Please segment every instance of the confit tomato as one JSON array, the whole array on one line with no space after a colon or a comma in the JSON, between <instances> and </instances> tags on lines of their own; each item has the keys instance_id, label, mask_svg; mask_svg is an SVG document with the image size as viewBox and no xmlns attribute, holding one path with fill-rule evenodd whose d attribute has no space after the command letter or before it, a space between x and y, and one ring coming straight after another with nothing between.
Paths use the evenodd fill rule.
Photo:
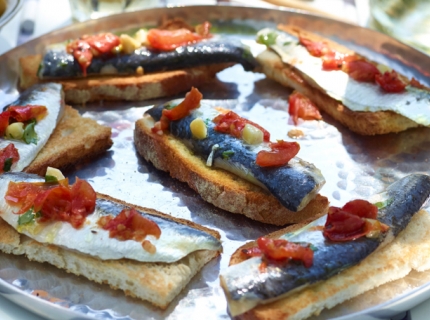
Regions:
<instances>
[{"instance_id":1,"label":"confit tomato","mask_svg":"<svg viewBox=\"0 0 430 320\"><path fill-rule=\"evenodd\" d=\"M14 163L18 162L20 158L18 151L15 146L11 143L12 144L8 144L5 148L1 149L0 150L0 173L6 172L10 171L11 167Z\"/></svg>"},{"instance_id":2,"label":"confit tomato","mask_svg":"<svg viewBox=\"0 0 430 320\"><path fill-rule=\"evenodd\" d=\"M68 44L66 48L66 51L74 56L75 60L79 63L83 74L85 77L87 74L87 69L90 65L94 56L111 52L114 48L120 44L120 40L117 36L110 33L103 33L98 35L88 36L84 36L79 39L73 41Z\"/></svg>"},{"instance_id":3,"label":"confit tomato","mask_svg":"<svg viewBox=\"0 0 430 320\"><path fill-rule=\"evenodd\" d=\"M372 232L386 232L389 227L376 220L378 211L377 207L365 200L358 199L349 202L341 208L335 207L330 207L329 210L326 223L323 230L323 235L328 239L332 241L348 241L357 239L364 236L368 235Z\"/></svg>"},{"instance_id":4,"label":"confit tomato","mask_svg":"<svg viewBox=\"0 0 430 320\"><path fill-rule=\"evenodd\" d=\"M305 246L282 239L272 239L264 237L257 238L257 247L253 247L248 249L243 250L242 253L248 257L263 256L270 261L271 260L280 262L288 260L298 260L303 262L304 266L308 268L312 266L313 262L313 250L309 246Z\"/></svg>"},{"instance_id":5,"label":"confit tomato","mask_svg":"<svg viewBox=\"0 0 430 320\"><path fill-rule=\"evenodd\" d=\"M358 81L365 82L374 82L376 75L380 74L380 73L376 66L369 62L363 59L357 59L359 60L348 61L344 62L342 70L347 73L348 73L350 77Z\"/></svg>"},{"instance_id":6,"label":"confit tomato","mask_svg":"<svg viewBox=\"0 0 430 320\"><path fill-rule=\"evenodd\" d=\"M190 92L187 93L184 100L179 104L173 108L168 110L164 109L162 113L165 117L172 121L178 120L183 118L189 115L191 111L199 107L202 96L198 89L193 87Z\"/></svg>"},{"instance_id":7,"label":"confit tomato","mask_svg":"<svg viewBox=\"0 0 430 320\"><path fill-rule=\"evenodd\" d=\"M387 71L383 74L378 74L374 77L376 81L384 91L391 93L397 93L402 92L405 90L406 84L401 80L399 76L395 70L390 70L392 71Z\"/></svg>"},{"instance_id":8,"label":"confit tomato","mask_svg":"<svg viewBox=\"0 0 430 320\"><path fill-rule=\"evenodd\" d=\"M298 123L298 118L305 120L318 120L323 119L317 108L315 104L307 97L300 93L295 91L289 97L289 106L288 113L292 116L294 124L297 125Z\"/></svg>"},{"instance_id":9,"label":"confit tomato","mask_svg":"<svg viewBox=\"0 0 430 320\"><path fill-rule=\"evenodd\" d=\"M270 143L271 151L261 150L263 151L258 152L256 159L256 164L262 167L266 167L281 166L286 164L295 156L296 156L300 149L300 145L296 142L288 142L280 140L275 143Z\"/></svg>"},{"instance_id":10,"label":"confit tomato","mask_svg":"<svg viewBox=\"0 0 430 320\"><path fill-rule=\"evenodd\" d=\"M128 240L143 241L147 235L153 235L158 239L161 234L161 230L155 222L146 218L141 215L133 208L131 209L123 209L116 217L108 216L104 216L99 219L98 223L104 230L108 230L110 238L115 238L122 241Z\"/></svg>"},{"instance_id":11,"label":"confit tomato","mask_svg":"<svg viewBox=\"0 0 430 320\"><path fill-rule=\"evenodd\" d=\"M237 138L242 138L242 132L246 124L249 124L257 128L263 132L263 140L269 143L270 139L270 133L265 129L259 125L245 118L241 117L233 111L229 111L229 112L219 115L212 120L216 124L215 129L216 131L229 134Z\"/></svg>"},{"instance_id":12,"label":"confit tomato","mask_svg":"<svg viewBox=\"0 0 430 320\"><path fill-rule=\"evenodd\" d=\"M3 137L5 134L7 128L9 124L10 114L10 112L9 111L5 111L1 113L0 114L0 137Z\"/></svg>"},{"instance_id":13,"label":"confit tomato","mask_svg":"<svg viewBox=\"0 0 430 320\"><path fill-rule=\"evenodd\" d=\"M163 51L171 51L179 47L195 43L207 37L193 32L187 29L183 28L182 29L170 30L152 29L148 31L147 36L148 41L152 48ZM204 30L201 32L205 32Z\"/></svg>"},{"instance_id":14,"label":"confit tomato","mask_svg":"<svg viewBox=\"0 0 430 320\"><path fill-rule=\"evenodd\" d=\"M18 122L24 122L28 121L32 119L37 119L35 120L39 121L44 118L47 114L47 109L45 106L37 105L28 105L24 106L11 106L6 110L10 113L10 117L14 119Z\"/></svg>"}]
</instances>

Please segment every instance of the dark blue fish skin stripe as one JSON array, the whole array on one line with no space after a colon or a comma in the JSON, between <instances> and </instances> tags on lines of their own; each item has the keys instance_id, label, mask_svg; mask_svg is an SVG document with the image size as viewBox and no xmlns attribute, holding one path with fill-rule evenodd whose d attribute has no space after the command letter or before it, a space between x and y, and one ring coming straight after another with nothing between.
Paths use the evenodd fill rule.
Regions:
<instances>
[{"instance_id":1,"label":"dark blue fish skin stripe","mask_svg":"<svg viewBox=\"0 0 430 320\"><path fill-rule=\"evenodd\" d=\"M325 239L320 231L306 231L300 237L300 241L311 243L315 247L313 267L305 268L301 262L292 262L282 265L269 264L267 268L267 278L263 278L257 273L250 273L232 281L233 285L229 287L232 300L238 300L242 298L262 300L275 298L305 284L311 284L321 280L327 279L345 269L358 263L378 248L385 238L385 234L375 239L363 237L357 240L344 242L332 242ZM426 175L416 174L405 177L387 188L387 193L391 202L378 212L378 220L390 226L391 231L395 236L405 228L415 213L420 209L430 196L430 177Z\"/></svg>"},{"instance_id":2,"label":"dark blue fish skin stripe","mask_svg":"<svg viewBox=\"0 0 430 320\"><path fill-rule=\"evenodd\" d=\"M203 41L193 45L181 47L173 51L163 52L151 50L145 47L139 48L132 54L119 54L107 57L98 57L93 59L91 64L87 70L87 75L98 75L103 66L112 65L117 69L119 74L135 74L136 70L140 65L146 73L181 69L218 63L240 63L248 71L252 70L257 66L257 62L249 52L247 48L238 43L224 40L210 40L208 41ZM42 60L42 66L39 70L38 74L39 78L47 79L51 78L70 77L82 76L82 72L80 67L71 54L66 53L64 49L51 49L46 52Z\"/></svg>"},{"instance_id":3,"label":"dark blue fish skin stripe","mask_svg":"<svg viewBox=\"0 0 430 320\"><path fill-rule=\"evenodd\" d=\"M288 165L279 167L265 168L258 166L255 162L256 154L250 150L239 140L227 134L220 133L214 130L214 124L208 121L208 137L202 140L192 139L192 135L190 129L190 124L195 118L191 115L180 120L170 122L170 133L174 136L187 142L191 147L194 152L204 159L207 159L212 150L212 145L219 144L220 148L215 151L213 157L223 159L223 153L227 151L233 151L234 153L228 157L228 162L243 166L249 170L254 176L258 180L265 185L272 195L273 195L289 210L296 212L303 199L315 188L316 183L313 177L309 173L298 170ZM147 111L154 119L159 120L163 106L158 106Z\"/></svg>"}]
</instances>

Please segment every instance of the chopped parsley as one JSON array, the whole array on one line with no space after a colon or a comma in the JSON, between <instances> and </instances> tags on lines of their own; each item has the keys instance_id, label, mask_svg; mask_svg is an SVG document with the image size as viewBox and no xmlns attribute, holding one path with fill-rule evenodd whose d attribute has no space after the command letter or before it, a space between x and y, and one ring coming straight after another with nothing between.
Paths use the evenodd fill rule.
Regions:
<instances>
[{"instance_id":1,"label":"chopped parsley","mask_svg":"<svg viewBox=\"0 0 430 320\"><path fill-rule=\"evenodd\" d=\"M54 176L50 175L45 175L45 182L48 183L58 183L58 179Z\"/></svg>"},{"instance_id":2,"label":"chopped parsley","mask_svg":"<svg viewBox=\"0 0 430 320\"><path fill-rule=\"evenodd\" d=\"M232 156L234 155L234 151L230 150L228 151L226 151L222 152L222 158L224 159L228 159Z\"/></svg>"},{"instance_id":3,"label":"chopped parsley","mask_svg":"<svg viewBox=\"0 0 430 320\"><path fill-rule=\"evenodd\" d=\"M165 105L164 109L169 110L170 110L176 107L178 105L176 105L172 103L170 104Z\"/></svg>"},{"instance_id":4,"label":"chopped parsley","mask_svg":"<svg viewBox=\"0 0 430 320\"><path fill-rule=\"evenodd\" d=\"M39 212L35 213L34 214L33 207L26 212L18 217L18 225L27 225L33 223L34 223L35 219L40 217L41 215Z\"/></svg>"},{"instance_id":5,"label":"chopped parsley","mask_svg":"<svg viewBox=\"0 0 430 320\"><path fill-rule=\"evenodd\" d=\"M257 39L257 42L269 46L274 45L278 36L279 35L275 32L269 32L265 34L260 34Z\"/></svg>"},{"instance_id":6,"label":"chopped parsley","mask_svg":"<svg viewBox=\"0 0 430 320\"><path fill-rule=\"evenodd\" d=\"M9 172L11 168L13 162L13 158L7 158L4 163L3 167L3 171L5 172Z\"/></svg>"},{"instance_id":7,"label":"chopped parsley","mask_svg":"<svg viewBox=\"0 0 430 320\"><path fill-rule=\"evenodd\" d=\"M388 200L378 202L374 204L378 209L380 209L384 208L393 202L393 199L386 199Z\"/></svg>"},{"instance_id":8,"label":"chopped parsley","mask_svg":"<svg viewBox=\"0 0 430 320\"><path fill-rule=\"evenodd\" d=\"M32 120L25 128L24 130L23 139L25 143L30 144L30 143L37 144L37 135L35 131L35 127L36 121L34 120Z\"/></svg>"}]
</instances>

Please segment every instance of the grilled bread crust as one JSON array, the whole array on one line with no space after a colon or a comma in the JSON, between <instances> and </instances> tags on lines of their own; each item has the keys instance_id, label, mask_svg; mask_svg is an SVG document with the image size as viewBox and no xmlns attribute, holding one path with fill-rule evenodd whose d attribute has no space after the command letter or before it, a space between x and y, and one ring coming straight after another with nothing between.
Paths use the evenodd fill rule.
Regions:
<instances>
[{"instance_id":1,"label":"grilled bread crust","mask_svg":"<svg viewBox=\"0 0 430 320\"><path fill-rule=\"evenodd\" d=\"M242 214L254 220L275 225L283 225L301 222L307 219L317 217L328 211L328 201L326 197L318 195L302 210L298 212L290 211L280 204L278 200L268 192L257 186L223 170L208 168L202 159L196 156L179 140L168 134L159 135L151 133L151 128L144 117L135 123L134 141L138 153L160 170L169 172L172 177L187 183L193 189L206 201L220 208L233 213Z\"/></svg>"},{"instance_id":2,"label":"grilled bread crust","mask_svg":"<svg viewBox=\"0 0 430 320\"><path fill-rule=\"evenodd\" d=\"M260 305L236 318L243 320L258 320L305 319L313 315L318 315L323 309L328 309L384 284L404 277L414 270L420 272L430 270L430 216L428 212L422 210L415 214L408 226L400 233L394 241L376 251L358 264L324 281L319 282L296 293L269 304ZM255 246L255 240L242 246L233 254L230 260L230 266L239 263L245 259L241 253L243 249ZM274 232L267 236L271 238L279 238L282 234L296 230L308 224L303 223Z\"/></svg>"},{"instance_id":3,"label":"grilled bread crust","mask_svg":"<svg viewBox=\"0 0 430 320\"><path fill-rule=\"evenodd\" d=\"M232 65L231 63L222 63L179 70L131 76L91 76L87 78L75 79L46 80L62 83L65 94L65 100L67 103L80 104L93 101L106 100L121 100L138 101L174 95L189 90L193 85L197 87L213 78L218 72ZM20 58L20 86L24 89L42 81L37 76L37 72L43 55L33 55Z\"/></svg>"},{"instance_id":4,"label":"grilled bread crust","mask_svg":"<svg viewBox=\"0 0 430 320\"><path fill-rule=\"evenodd\" d=\"M317 105L319 109L325 112L351 130L362 135L372 135L403 131L409 128L420 126L417 123L401 115L391 111L363 112L352 111L345 105L329 96L312 79L292 65L284 63L276 53L268 49L260 54L257 59L261 66L261 70L267 77L276 81L285 86L295 89L308 97ZM329 44L333 48L343 53L353 54L354 52L330 40L308 32L298 28L289 26L279 26L280 29L297 36L301 35L313 41L323 41Z\"/></svg>"},{"instance_id":5,"label":"grilled bread crust","mask_svg":"<svg viewBox=\"0 0 430 320\"><path fill-rule=\"evenodd\" d=\"M20 234L2 219L0 217L0 250L8 254L26 255L29 260L40 262L47 262L70 273L87 278L98 283L108 284L111 288L123 290L126 295L148 301L164 310L168 305L182 290L202 267L211 260L219 255L218 251L202 250L194 252L174 263L160 263L140 262L127 259L113 260L103 260L71 250L53 245L40 243ZM144 208L132 205L137 209L157 216L161 216L187 225L206 232L220 240L219 233L189 221L172 217L149 208ZM124 205L130 205L102 194L97 194L98 198L102 198L118 202Z\"/></svg>"},{"instance_id":6,"label":"grilled bread crust","mask_svg":"<svg viewBox=\"0 0 430 320\"><path fill-rule=\"evenodd\" d=\"M24 171L30 173L35 173L44 176L47 168L49 166L65 170L69 167L100 155L112 146L111 133L111 128L100 125L95 120L82 117L78 111L69 106L65 106L65 112L63 117L53 132L46 144L30 164Z\"/></svg>"}]
</instances>

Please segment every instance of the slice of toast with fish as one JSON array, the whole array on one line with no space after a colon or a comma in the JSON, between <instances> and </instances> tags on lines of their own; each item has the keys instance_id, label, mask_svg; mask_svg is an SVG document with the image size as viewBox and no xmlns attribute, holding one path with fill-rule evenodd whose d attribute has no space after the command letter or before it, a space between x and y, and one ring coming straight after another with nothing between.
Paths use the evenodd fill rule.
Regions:
<instances>
[{"instance_id":1,"label":"slice of toast with fish","mask_svg":"<svg viewBox=\"0 0 430 320\"><path fill-rule=\"evenodd\" d=\"M73 185L69 185L66 179L58 178L58 174L48 172L45 180L35 175L23 173L6 173L0 176L0 250L8 254L25 255L28 259L39 262L47 262L70 273L83 276L98 283L105 283L116 289L123 290L126 295L148 301L161 308L165 308L184 288L195 274L208 262L219 255L222 250L219 233L189 221L175 218L150 209L133 206L104 195L96 194L92 188L86 181L78 179ZM37 196L44 196L42 204Z\"/></svg>"},{"instance_id":2,"label":"slice of toast with fish","mask_svg":"<svg viewBox=\"0 0 430 320\"><path fill-rule=\"evenodd\" d=\"M125 100L136 101L174 95L188 90L193 86L199 86L210 80L220 71L238 62L247 70L253 70L257 63L246 47L238 43L210 34L209 23L194 27L181 22L174 24L165 24L156 29L140 29L132 36L125 34L118 36L111 33L102 33L90 36L85 35L68 43L49 45L44 53L20 58L20 86L24 88L43 81L54 81L63 84L65 92L65 98L68 103L82 103L103 100Z\"/></svg>"},{"instance_id":3,"label":"slice of toast with fish","mask_svg":"<svg viewBox=\"0 0 430 320\"><path fill-rule=\"evenodd\" d=\"M351 201L342 208L330 207L328 215L306 225L291 226L249 243L241 247L232 255L229 268L221 273L221 281L228 303L230 314L239 319L304 319L359 295L388 282L403 278L412 270L423 271L430 269L429 249L430 239L430 217L428 212L420 209L430 197L430 176L412 173L389 186L386 191L373 197L376 206L362 200ZM313 255L309 264L309 258L298 250L307 250Z\"/></svg>"},{"instance_id":4,"label":"slice of toast with fish","mask_svg":"<svg viewBox=\"0 0 430 320\"><path fill-rule=\"evenodd\" d=\"M33 86L22 93L18 99L3 108L3 112L0 115L1 120L0 131L2 138L0 142L0 160L1 172L14 171L24 171L43 175L49 165L64 169L91 158L96 157L109 149L112 144L110 128L103 126L91 119L83 117L74 109L64 104L62 86L55 83L47 83Z\"/></svg>"},{"instance_id":5,"label":"slice of toast with fish","mask_svg":"<svg viewBox=\"0 0 430 320\"><path fill-rule=\"evenodd\" d=\"M214 108L209 100L201 100L201 94L194 88L186 96L184 100L180 99L149 109L143 118L137 121L135 127L134 140L138 153L160 170L169 172L171 176L184 182L200 194L203 199L229 212L243 214L252 219L266 223L280 225L295 223L323 214L328 208L328 199L318 194L325 181L319 170L312 164L294 156L283 163L264 167L259 165L257 158L259 153L281 156L282 151L270 151L275 145L284 144L288 147L299 148L298 144L285 142L271 143L269 132L252 122L224 109ZM166 113L183 113L182 116L168 123L164 126ZM219 127L230 128L236 126L231 132L219 131ZM182 108L188 108L193 103L193 108L186 111Z\"/></svg>"},{"instance_id":6,"label":"slice of toast with fish","mask_svg":"<svg viewBox=\"0 0 430 320\"><path fill-rule=\"evenodd\" d=\"M351 130L362 135L371 135L402 131L414 127L430 125L430 90L414 79L410 80L384 65L378 64L335 42L291 25L279 25L279 30L267 29L261 30L257 37L259 42L266 44L268 49L259 54L257 58L261 66L261 70L268 77L284 85L295 89L309 98L322 110Z\"/></svg>"}]
</instances>

